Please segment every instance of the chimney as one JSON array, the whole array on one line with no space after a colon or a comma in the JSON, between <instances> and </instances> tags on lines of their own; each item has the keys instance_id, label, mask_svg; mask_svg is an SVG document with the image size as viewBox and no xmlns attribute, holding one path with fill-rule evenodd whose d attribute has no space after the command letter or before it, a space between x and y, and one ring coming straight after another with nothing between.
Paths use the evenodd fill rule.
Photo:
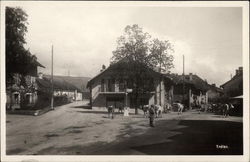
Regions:
<instances>
[{"instance_id":1,"label":"chimney","mask_svg":"<svg viewBox=\"0 0 250 162\"><path fill-rule=\"evenodd\" d=\"M38 78L41 79L43 79L43 73L41 72L38 73Z\"/></svg>"},{"instance_id":2,"label":"chimney","mask_svg":"<svg viewBox=\"0 0 250 162\"><path fill-rule=\"evenodd\" d=\"M191 73L189 73L189 80L192 81L192 78L193 74Z\"/></svg>"},{"instance_id":3,"label":"chimney","mask_svg":"<svg viewBox=\"0 0 250 162\"><path fill-rule=\"evenodd\" d=\"M104 65L102 65L102 69L99 71L102 72L106 69L106 66Z\"/></svg>"},{"instance_id":4,"label":"chimney","mask_svg":"<svg viewBox=\"0 0 250 162\"><path fill-rule=\"evenodd\" d=\"M239 67L238 72L239 70L239 74L242 74L243 72L243 67Z\"/></svg>"},{"instance_id":5,"label":"chimney","mask_svg":"<svg viewBox=\"0 0 250 162\"><path fill-rule=\"evenodd\" d=\"M239 71L240 70L236 69L236 74L234 75L239 75Z\"/></svg>"}]
</instances>

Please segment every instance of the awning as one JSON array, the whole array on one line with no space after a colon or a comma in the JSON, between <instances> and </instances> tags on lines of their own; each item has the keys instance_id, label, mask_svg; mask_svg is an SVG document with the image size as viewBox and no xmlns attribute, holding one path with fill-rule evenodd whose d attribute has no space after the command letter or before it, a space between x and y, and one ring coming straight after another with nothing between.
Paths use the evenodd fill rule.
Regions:
<instances>
[{"instance_id":1,"label":"awning","mask_svg":"<svg viewBox=\"0 0 250 162\"><path fill-rule=\"evenodd\" d=\"M99 92L99 94L113 94L111 95L116 94L114 95L119 94L127 94L124 92Z\"/></svg>"},{"instance_id":2,"label":"awning","mask_svg":"<svg viewBox=\"0 0 250 162\"><path fill-rule=\"evenodd\" d=\"M231 97L234 99L243 99L243 95L239 95L241 96Z\"/></svg>"}]
</instances>

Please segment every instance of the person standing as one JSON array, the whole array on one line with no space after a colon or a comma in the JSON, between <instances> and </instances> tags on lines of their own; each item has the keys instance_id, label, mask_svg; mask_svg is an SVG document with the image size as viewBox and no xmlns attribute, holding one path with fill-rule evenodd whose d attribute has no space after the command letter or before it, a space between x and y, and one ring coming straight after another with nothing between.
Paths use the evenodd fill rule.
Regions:
<instances>
[{"instance_id":1,"label":"person standing","mask_svg":"<svg viewBox=\"0 0 250 162\"><path fill-rule=\"evenodd\" d=\"M229 116L229 106L230 105L226 104L224 106L224 117L227 118L225 117Z\"/></svg>"},{"instance_id":2,"label":"person standing","mask_svg":"<svg viewBox=\"0 0 250 162\"><path fill-rule=\"evenodd\" d=\"M178 115L181 114L182 114L184 107L181 103L177 103L178 107Z\"/></svg>"},{"instance_id":3,"label":"person standing","mask_svg":"<svg viewBox=\"0 0 250 162\"><path fill-rule=\"evenodd\" d=\"M151 127L155 127L154 121L155 117L155 110L154 105L151 105L149 109L149 124Z\"/></svg>"},{"instance_id":4,"label":"person standing","mask_svg":"<svg viewBox=\"0 0 250 162\"><path fill-rule=\"evenodd\" d=\"M232 115L234 112L234 107L232 103L230 103L229 106L229 115Z\"/></svg>"},{"instance_id":5,"label":"person standing","mask_svg":"<svg viewBox=\"0 0 250 162\"><path fill-rule=\"evenodd\" d=\"M113 119L114 118L113 114L114 112L114 108L111 104L111 106L108 106L108 117Z\"/></svg>"},{"instance_id":6,"label":"person standing","mask_svg":"<svg viewBox=\"0 0 250 162\"><path fill-rule=\"evenodd\" d=\"M125 107L124 110L124 116L127 116L125 117L129 116L129 107Z\"/></svg>"}]
</instances>

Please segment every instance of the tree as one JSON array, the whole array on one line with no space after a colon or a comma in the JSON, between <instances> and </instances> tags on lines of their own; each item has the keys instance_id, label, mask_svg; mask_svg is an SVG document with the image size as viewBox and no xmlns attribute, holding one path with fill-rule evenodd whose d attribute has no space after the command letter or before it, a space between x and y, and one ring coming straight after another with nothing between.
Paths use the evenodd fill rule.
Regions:
<instances>
[{"instance_id":1,"label":"tree","mask_svg":"<svg viewBox=\"0 0 250 162\"><path fill-rule=\"evenodd\" d=\"M172 68L174 67L173 64L173 55L169 54L174 51L172 47L172 44L168 41L162 41L158 39L154 39L152 42L150 50L149 58L150 64L153 67L159 67L161 73L162 72L166 72Z\"/></svg>"},{"instance_id":2,"label":"tree","mask_svg":"<svg viewBox=\"0 0 250 162\"><path fill-rule=\"evenodd\" d=\"M36 56L32 55L29 50L28 50L24 48L24 44L26 44L25 36L27 31L27 26L28 24L27 19L28 15L20 8L18 7L14 8L10 7L6 7L6 60L6 76L7 80L12 80L13 74L17 73L25 76L26 75L36 66Z\"/></svg>"},{"instance_id":3,"label":"tree","mask_svg":"<svg viewBox=\"0 0 250 162\"><path fill-rule=\"evenodd\" d=\"M173 67L173 57L170 53L170 51L173 51L171 43L168 41L161 41L157 39L152 40L150 35L142 30L137 24L130 26L128 25L125 29L124 35L120 36L117 41L117 48L113 51L113 55L111 59L111 66L117 63L122 61L125 68L121 67L116 75L124 75L129 76L129 78L133 79L134 85L133 89L135 94L136 102L135 113L138 113L137 107L138 109L138 97L141 91L145 90L145 78L149 78L147 69L154 70L157 66L165 71ZM121 69L130 69L125 71Z\"/></svg>"}]
</instances>

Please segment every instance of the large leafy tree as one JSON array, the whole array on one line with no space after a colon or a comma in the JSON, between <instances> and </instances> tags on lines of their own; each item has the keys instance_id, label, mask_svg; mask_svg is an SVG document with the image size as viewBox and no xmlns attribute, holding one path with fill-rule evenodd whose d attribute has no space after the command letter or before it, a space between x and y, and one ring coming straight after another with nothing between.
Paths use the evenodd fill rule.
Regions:
<instances>
[{"instance_id":1,"label":"large leafy tree","mask_svg":"<svg viewBox=\"0 0 250 162\"><path fill-rule=\"evenodd\" d=\"M115 64L115 63L119 63L119 66L117 74L121 77L124 76L128 76L132 79L134 84L133 88L136 100L136 104L135 111L136 115L138 112L138 99L141 91L149 88L144 87L149 84L145 83L148 81L150 77L147 72L155 70L155 68L162 69L158 72L166 71L173 67L173 56L170 54L173 50L171 43L168 41L161 41L158 39L152 39L149 33L143 32L142 28L135 24L131 26L129 24L125 29L124 34L118 38L117 43L117 48L113 51L113 55L111 59L111 66Z\"/></svg>"},{"instance_id":2,"label":"large leafy tree","mask_svg":"<svg viewBox=\"0 0 250 162\"><path fill-rule=\"evenodd\" d=\"M27 32L27 27L28 23L27 20L28 16L25 12L25 11L18 7L15 8L11 7L6 7L6 28L5 26L6 32L6 77L8 81L12 80L13 74L17 73L22 75L24 76L28 74L36 65L36 56L32 55L29 50L25 49L24 45L26 44L25 36Z\"/></svg>"},{"instance_id":3,"label":"large leafy tree","mask_svg":"<svg viewBox=\"0 0 250 162\"><path fill-rule=\"evenodd\" d=\"M173 51L172 44L171 45L170 41L162 41L158 39L154 39L151 44L150 53L148 57L149 57L148 61L150 62L151 67L159 67L160 72L169 72L167 71L174 67L173 64L173 60L174 58L172 54L171 54L174 50Z\"/></svg>"}]
</instances>

